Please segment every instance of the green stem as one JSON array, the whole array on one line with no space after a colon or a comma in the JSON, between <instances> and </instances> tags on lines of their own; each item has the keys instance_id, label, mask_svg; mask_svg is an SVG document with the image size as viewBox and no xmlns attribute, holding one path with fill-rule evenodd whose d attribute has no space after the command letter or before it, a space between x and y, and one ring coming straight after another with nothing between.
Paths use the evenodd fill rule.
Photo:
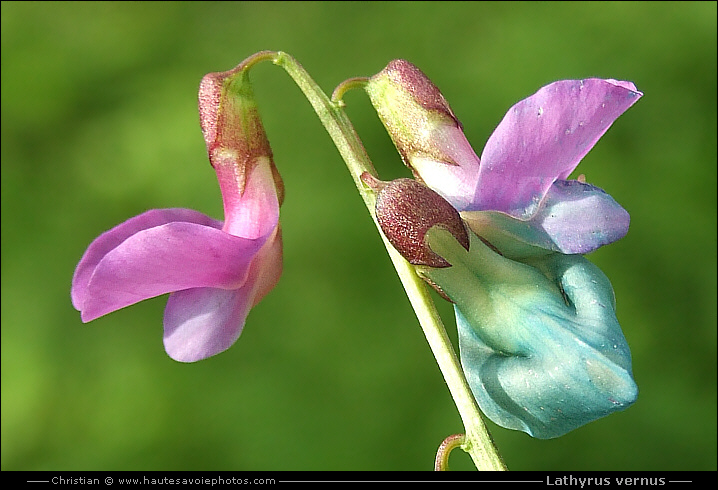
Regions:
<instances>
[{"instance_id":1,"label":"green stem","mask_svg":"<svg viewBox=\"0 0 718 490\"><path fill-rule=\"evenodd\" d=\"M483 422L481 414L464 376L458 359L425 283L416 273L415 268L401 256L388 241L379 227L375 213L375 193L361 181L361 173L366 172L378 176L360 140L342 107L341 96L345 90L361 84L364 79L352 79L352 83L341 85L339 91L335 91L335 100L330 100L298 62L286 53L276 52L272 60L274 64L281 66L293 79L305 95L335 144L346 164L384 243L450 391L465 427L466 436L461 448L468 452L479 470L502 470L506 469Z\"/></svg>"}]
</instances>

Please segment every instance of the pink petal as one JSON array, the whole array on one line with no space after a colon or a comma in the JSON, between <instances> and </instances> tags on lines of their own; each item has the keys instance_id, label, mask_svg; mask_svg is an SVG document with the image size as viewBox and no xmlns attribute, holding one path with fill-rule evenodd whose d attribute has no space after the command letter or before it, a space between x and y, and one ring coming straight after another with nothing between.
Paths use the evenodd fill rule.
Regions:
<instances>
[{"instance_id":1,"label":"pink petal","mask_svg":"<svg viewBox=\"0 0 718 490\"><path fill-rule=\"evenodd\" d=\"M89 284L93 273L100 262L108 253L137 232L176 221L194 223L215 228L221 229L222 223L194 210L178 208L171 208L167 209L153 209L129 219L97 237L87 249L75 270L72 282L71 294L73 305L77 310L81 310L87 298Z\"/></svg>"},{"instance_id":2,"label":"pink petal","mask_svg":"<svg viewBox=\"0 0 718 490\"><path fill-rule=\"evenodd\" d=\"M596 79L558 81L544 87L535 94L513 106L490 137L482 154L479 181L471 210L496 210L506 212L518 218L527 218L533 213L547 191L556 179L565 179L575 168L579 162L618 117L639 99L642 95L631 82Z\"/></svg>"},{"instance_id":3,"label":"pink petal","mask_svg":"<svg viewBox=\"0 0 718 490\"><path fill-rule=\"evenodd\" d=\"M256 305L259 301L275 287L279 280L283 269L283 244L282 240L281 229L278 224L275 235L269 238L267 242L257 255L250 271L248 280L253 282L253 291L254 298L252 306Z\"/></svg>"},{"instance_id":4,"label":"pink petal","mask_svg":"<svg viewBox=\"0 0 718 490\"><path fill-rule=\"evenodd\" d=\"M231 290L212 288L195 288L171 293L165 310L164 323L164 345L169 356L180 362L194 362L217 354L229 348L239 337L250 309L277 283L282 270L282 250L281 235L278 229L276 235L268 241L253 261L245 283L238 289Z\"/></svg>"},{"instance_id":5,"label":"pink petal","mask_svg":"<svg viewBox=\"0 0 718 490\"><path fill-rule=\"evenodd\" d=\"M216 170L223 196L225 215L224 230L232 235L250 238L266 236L273 232L279 220L279 203L277 189L271 162L267 157L258 157L257 161L242 185L242 191L238 192L240 183L236 179L244 179L246 176L238 176L233 165L218 165Z\"/></svg>"},{"instance_id":6,"label":"pink petal","mask_svg":"<svg viewBox=\"0 0 718 490\"><path fill-rule=\"evenodd\" d=\"M83 300L78 306L82 313L82 320L86 322L113 311L157 295L190 288L209 287L228 289L237 288L243 284L252 260L267 238L248 239L234 236L210 226L184 222L172 222L137 232L109 252L102 258L92 274L86 287L76 295Z\"/></svg>"}]
</instances>

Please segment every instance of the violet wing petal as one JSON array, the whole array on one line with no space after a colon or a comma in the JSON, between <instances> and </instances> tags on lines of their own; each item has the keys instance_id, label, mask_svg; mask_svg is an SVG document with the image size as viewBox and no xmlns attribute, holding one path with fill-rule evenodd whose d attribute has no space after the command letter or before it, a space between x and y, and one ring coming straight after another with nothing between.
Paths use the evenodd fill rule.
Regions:
<instances>
[{"instance_id":1,"label":"violet wing petal","mask_svg":"<svg viewBox=\"0 0 718 490\"><path fill-rule=\"evenodd\" d=\"M90 280L96 268L105 255L118 246L128 238L140 231L169 223L178 221L194 223L219 229L222 229L222 222L213 219L197 211L181 208L169 208L165 209L152 209L130 219L116 226L97 237L89 246L77 266L73 276L71 294L73 305L77 310L81 310L87 297Z\"/></svg>"},{"instance_id":2,"label":"violet wing petal","mask_svg":"<svg viewBox=\"0 0 718 490\"><path fill-rule=\"evenodd\" d=\"M210 226L184 222L173 222L137 232L110 251L101 259L91 276L85 290L79 295L83 300L79 306L82 313L82 320L86 322L113 311L146 299L166 293L195 287L237 288L243 284L252 260L267 238L248 239L234 236Z\"/></svg>"},{"instance_id":3,"label":"violet wing petal","mask_svg":"<svg viewBox=\"0 0 718 490\"><path fill-rule=\"evenodd\" d=\"M164 323L164 340L165 350L172 359L182 362L195 362L222 352L230 347L240 335L251 306L251 297L244 288L230 290L204 287L188 289L170 294L165 310Z\"/></svg>"},{"instance_id":4,"label":"violet wing petal","mask_svg":"<svg viewBox=\"0 0 718 490\"><path fill-rule=\"evenodd\" d=\"M174 359L181 362L194 362L217 354L229 348L239 337L250 309L278 282L282 267L282 245L281 234L277 226L276 232L256 255L252 263L245 282L240 288L232 290L212 288L194 288L172 293L168 300L164 317L164 342L167 353Z\"/></svg>"},{"instance_id":5,"label":"violet wing petal","mask_svg":"<svg viewBox=\"0 0 718 490\"><path fill-rule=\"evenodd\" d=\"M573 180L557 180L548 190L537 216L533 218L557 246L558 251L565 254L586 254L624 237L628 231L630 220L629 213L614 200L611 196L601 189L592 185Z\"/></svg>"},{"instance_id":6,"label":"violet wing petal","mask_svg":"<svg viewBox=\"0 0 718 490\"><path fill-rule=\"evenodd\" d=\"M567 254L585 254L591 252L604 245L614 242L626 235L631 217L611 196L598 187L577 181L557 180L549 189L538 211L529 220L521 220L499 211L471 211L461 213L462 218L473 231L493 245L506 257L515 260L520 260L528 257L544 255L552 251Z\"/></svg>"},{"instance_id":7,"label":"violet wing petal","mask_svg":"<svg viewBox=\"0 0 718 490\"><path fill-rule=\"evenodd\" d=\"M512 107L490 137L482 154L479 179L472 205L468 210L496 210L508 213L518 218L525 218L533 214L545 194L556 179L565 179L617 118L642 96L631 82L597 79L565 80L552 83Z\"/></svg>"}]
</instances>

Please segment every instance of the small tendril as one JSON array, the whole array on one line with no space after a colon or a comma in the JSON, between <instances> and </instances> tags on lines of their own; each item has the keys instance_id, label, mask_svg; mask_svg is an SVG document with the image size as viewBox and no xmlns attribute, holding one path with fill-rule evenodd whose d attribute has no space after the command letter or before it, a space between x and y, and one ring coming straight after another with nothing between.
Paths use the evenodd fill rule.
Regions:
<instances>
[{"instance_id":1,"label":"small tendril","mask_svg":"<svg viewBox=\"0 0 718 490\"><path fill-rule=\"evenodd\" d=\"M352 89L359 88L363 88L367 83L369 79L366 77L354 77L346 80L340 83L334 90L331 97L332 102L340 107L344 107L345 105L342 99L343 95L348 91Z\"/></svg>"},{"instance_id":2,"label":"small tendril","mask_svg":"<svg viewBox=\"0 0 718 490\"><path fill-rule=\"evenodd\" d=\"M434 471L449 471L448 460L449 456L452 450L463 445L466 439L465 434L455 434L446 438L439 447L436 455Z\"/></svg>"},{"instance_id":3,"label":"small tendril","mask_svg":"<svg viewBox=\"0 0 718 490\"><path fill-rule=\"evenodd\" d=\"M247 70L256 64L263 61L271 61L274 63L277 56L278 52L267 50L258 52L242 61L235 70L239 71L242 70Z\"/></svg>"}]
</instances>

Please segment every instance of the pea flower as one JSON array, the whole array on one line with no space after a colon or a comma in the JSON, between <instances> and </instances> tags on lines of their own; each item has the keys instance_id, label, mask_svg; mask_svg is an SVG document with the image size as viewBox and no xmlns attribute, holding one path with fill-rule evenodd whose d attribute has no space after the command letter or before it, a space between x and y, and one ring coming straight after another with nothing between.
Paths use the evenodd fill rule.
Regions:
<instances>
[{"instance_id":1,"label":"pea flower","mask_svg":"<svg viewBox=\"0 0 718 490\"><path fill-rule=\"evenodd\" d=\"M402 157L424 189L415 185L366 183L377 191L377 219L388 239L444 297L454 302L462 367L476 400L486 416L501 426L524 431L537 438L554 438L596 419L625 408L634 402L638 393L632 374L630 351L615 314L614 292L606 276L581 255L623 237L628 230L629 214L604 191L581 180L565 180L617 117L642 96L632 83L600 79L568 80L552 83L512 107L487 142L480 161L463 134L463 128L436 86L414 65L398 59L368 81L366 91ZM466 231L446 220L452 207ZM404 252L426 248L422 254Z\"/></svg>"},{"instance_id":2,"label":"pea flower","mask_svg":"<svg viewBox=\"0 0 718 490\"><path fill-rule=\"evenodd\" d=\"M464 136L462 127L438 88L415 66L405 60L394 60L365 86L373 104L404 160L418 178L446 199L461 212L473 230L488 239L489 234L505 244L519 255L541 253L532 247L570 254L590 252L625 236L629 223L629 214L603 190L579 180L565 180L581 160L618 117L642 96L631 82L597 79L559 81L549 84L511 108L486 143L480 160Z\"/></svg>"},{"instance_id":3,"label":"pea flower","mask_svg":"<svg viewBox=\"0 0 718 490\"><path fill-rule=\"evenodd\" d=\"M83 322L88 322L113 311L161 294L170 293L164 313L164 345L169 356L180 362L192 362L212 356L229 348L239 337L250 309L276 285L282 271L282 248L279 211L283 196L283 184L274 164L271 150L259 117L245 66L241 65L225 73L210 73L203 78L199 91L200 122L211 164L217 175L223 200L225 221L221 222L191 209L154 209L132 218L102 234L91 243L75 270L71 294L74 307L80 311Z\"/></svg>"}]
</instances>

